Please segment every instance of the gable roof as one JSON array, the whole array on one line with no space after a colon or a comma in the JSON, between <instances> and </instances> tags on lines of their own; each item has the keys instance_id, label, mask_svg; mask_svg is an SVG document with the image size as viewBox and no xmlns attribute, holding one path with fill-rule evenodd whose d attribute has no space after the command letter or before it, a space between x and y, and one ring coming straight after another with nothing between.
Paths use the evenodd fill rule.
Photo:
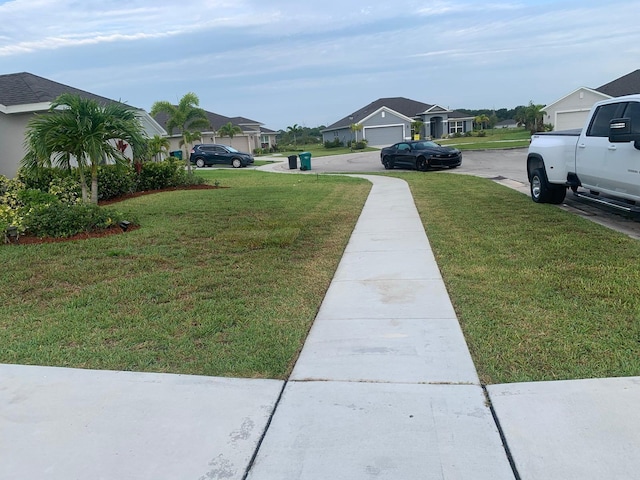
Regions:
<instances>
[{"instance_id":1,"label":"gable roof","mask_svg":"<svg viewBox=\"0 0 640 480\"><path fill-rule=\"evenodd\" d=\"M640 69L639 69L601 86L595 89L599 92L612 97L616 97L640 93Z\"/></svg>"},{"instance_id":2,"label":"gable roof","mask_svg":"<svg viewBox=\"0 0 640 480\"><path fill-rule=\"evenodd\" d=\"M49 108L49 104L55 100L58 96L64 93L68 93L95 100L100 104L117 103L116 101L56 82L26 72L19 73L0 75L0 107L4 106L3 111L28 111L45 110Z\"/></svg>"},{"instance_id":3,"label":"gable roof","mask_svg":"<svg viewBox=\"0 0 640 480\"><path fill-rule=\"evenodd\" d=\"M439 105L433 105L401 97L390 97L388 98L381 98L360 109L330 125L322 131L324 132L344 128L348 128L353 123L359 123L378 111L384 108L391 110L406 117L411 120L415 119L423 114L446 113L449 118L472 118L469 115L447 109Z\"/></svg>"},{"instance_id":4,"label":"gable roof","mask_svg":"<svg viewBox=\"0 0 640 480\"><path fill-rule=\"evenodd\" d=\"M341 128L348 127L353 123L358 123L375 112L385 107L409 118L413 118L432 107L432 105L427 104L402 97L391 97L389 98L381 98L375 101L330 125L323 131Z\"/></svg>"}]
</instances>

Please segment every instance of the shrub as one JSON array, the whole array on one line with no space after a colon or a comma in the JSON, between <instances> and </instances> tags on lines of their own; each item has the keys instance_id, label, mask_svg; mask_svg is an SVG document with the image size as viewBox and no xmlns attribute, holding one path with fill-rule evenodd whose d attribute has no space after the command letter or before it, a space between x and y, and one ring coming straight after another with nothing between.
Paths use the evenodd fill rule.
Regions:
<instances>
[{"instance_id":1,"label":"shrub","mask_svg":"<svg viewBox=\"0 0 640 480\"><path fill-rule=\"evenodd\" d=\"M147 162L143 163L137 180L137 191L155 190L188 184L187 177L183 162L171 157L161 162Z\"/></svg>"},{"instance_id":2,"label":"shrub","mask_svg":"<svg viewBox=\"0 0 640 480\"><path fill-rule=\"evenodd\" d=\"M23 189L18 192L17 197L20 203L20 207L33 207L42 204L49 204L59 202L58 198L53 194L36 189Z\"/></svg>"},{"instance_id":3,"label":"shrub","mask_svg":"<svg viewBox=\"0 0 640 480\"><path fill-rule=\"evenodd\" d=\"M362 141L352 142L351 147L355 150L360 150L366 148L367 144L367 141L365 140L360 140Z\"/></svg>"},{"instance_id":4,"label":"shrub","mask_svg":"<svg viewBox=\"0 0 640 480\"><path fill-rule=\"evenodd\" d=\"M334 138L334 140L330 141L328 140L324 142L324 147L329 149L332 148L336 148L343 147L344 145L342 141L341 142L339 138Z\"/></svg>"},{"instance_id":5,"label":"shrub","mask_svg":"<svg viewBox=\"0 0 640 480\"><path fill-rule=\"evenodd\" d=\"M40 168L32 170L28 170L21 168L18 172L16 178L23 183L25 188L29 188L38 189L44 191L48 191L51 182L57 179L68 177L73 177L73 171L56 168Z\"/></svg>"},{"instance_id":6,"label":"shrub","mask_svg":"<svg viewBox=\"0 0 640 480\"><path fill-rule=\"evenodd\" d=\"M78 203L81 199L81 189L79 181L70 176L65 176L63 177L57 177L52 179L49 185L48 192L53 195L63 203L71 204Z\"/></svg>"},{"instance_id":7,"label":"shrub","mask_svg":"<svg viewBox=\"0 0 640 480\"><path fill-rule=\"evenodd\" d=\"M470 131L468 131L464 133L465 138L466 137L470 137L472 136L472 132Z\"/></svg>"},{"instance_id":8,"label":"shrub","mask_svg":"<svg viewBox=\"0 0 640 480\"><path fill-rule=\"evenodd\" d=\"M65 204L56 200L54 203L36 205L30 208L23 218L23 229L29 234L40 237L66 237L81 233L104 229L120 222L124 217L114 210L97 206L93 204L82 203L73 205Z\"/></svg>"},{"instance_id":9,"label":"shrub","mask_svg":"<svg viewBox=\"0 0 640 480\"><path fill-rule=\"evenodd\" d=\"M480 130L479 132L478 130L477 136L480 137L486 137L486 132L484 130Z\"/></svg>"},{"instance_id":10,"label":"shrub","mask_svg":"<svg viewBox=\"0 0 640 480\"><path fill-rule=\"evenodd\" d=\"M106 200L118 197L135 191L136 184L134 171L132 167L127 165L101 165L98 170L98 200Z\"/></svg>"}]
</instances>

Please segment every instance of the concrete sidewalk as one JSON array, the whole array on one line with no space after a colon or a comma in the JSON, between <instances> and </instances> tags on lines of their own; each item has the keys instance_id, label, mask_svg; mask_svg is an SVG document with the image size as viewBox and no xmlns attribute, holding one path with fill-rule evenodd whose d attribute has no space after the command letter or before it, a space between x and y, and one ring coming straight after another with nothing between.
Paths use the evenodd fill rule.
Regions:
<instances>
[{"instance_id":1,"label":"concrete sidewalk","mask_svg":"<svg viewBox=\"0 0 640 480\"><path fill-rule=\"evenodd\" d=\"M518 472L513 471L442 280L407 184L395 178L361 175L374 185L289 381L232 379L193 376L0 365L0 480L21 478L74 479L279 479L515 479L569 479L636 478L639 470L640 426L640 378L496 385L487 388Z\"/></svg>"}]
</instances>

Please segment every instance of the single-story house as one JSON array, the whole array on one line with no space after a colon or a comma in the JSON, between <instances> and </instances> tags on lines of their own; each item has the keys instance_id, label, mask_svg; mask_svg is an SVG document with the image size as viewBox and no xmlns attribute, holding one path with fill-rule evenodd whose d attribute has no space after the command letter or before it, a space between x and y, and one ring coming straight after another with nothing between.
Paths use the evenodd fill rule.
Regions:
<instances>
[{"instance_id":1,"label":"single-story house","mask_svg":"<svg viewBox=\"0 0 640 480\"><path fill-rule=\"evenodd\" d=\"M269 150L272 147L276 145L276 138L277 132L263 127L263 124L257 121L242 117L228 117L204 110L211 128L204 129L200 129L202 143L219 143L231 146L243 152L252 153L258 148ZM219 136L217 132L224 125L228 124L229 122L241 129L242 133L235 134L232 138ZM181 150L180 142L182 137L182 132L174 130L173 132L168 132L168 136L171 146L169 151ZM161 112L155 116L155 119L166 131L168 118L167 113Z\"/></svg>"},{"instance_id":2,"label":"single-story house","mask_svg":"<svg viewBox=\"0 0 640 480\"><path fill-rule=\"evenodd\" d=\"M413 134L419 133L422 138L440 138L457 133L463 133L473 130L473 117L441 106L428 104L402 97L392 97L379 99L337 121L322 131L323 142L338 140L345 144L354 140L366 139L369 146L387 146L397 142L412 138ZM412 132L412 124L416 121L423 122L419 132ZM355 131L350 128L354 124L361 126L361 130Z\"/></svg>"},{"instance_id":3,"label":"single-story house","mask_svg":"<svg viewBox=\"0 0 640 480\"><path fill-rule=\"evenodd\" d=\"M518 123L513 119L509 119L498 122L494 127L494 128L499 129L507 129L518 128Z\"/></svg>"},{"instance_id":4,"label":"single-story house","mask_svg":"<svg viewBox=\"0 0 640 480\"><path fill-rule=\"evenodd\" d=\"M41 114L49 110L52 102L60 95L64 93L76 94L84 98L91 98L102 104L108 104L116 101L25 72L10 74L0 75L0 174L12 179L16 175L21 161L26 153L24 145L27 123L36 113ZM155 135L165 135L166 133L148 113L141 109L136 109L141 123L146 134L151 137ZM131 155L130 150L124 154Z\"/></svg>"},{"instance_id":5,"label":"single-story house","mask_svg":"<svg viewBox=\"0 0 640 480\"><path fill-rule=\"evenodd\" d=\"M592 106L598 101L621 96L640 93L640 69L635 71L594 89L586 87L581 87L544 107L544 123L553 125L555 131L579 128L583 127Z\"/></svg>"}]
</instances>

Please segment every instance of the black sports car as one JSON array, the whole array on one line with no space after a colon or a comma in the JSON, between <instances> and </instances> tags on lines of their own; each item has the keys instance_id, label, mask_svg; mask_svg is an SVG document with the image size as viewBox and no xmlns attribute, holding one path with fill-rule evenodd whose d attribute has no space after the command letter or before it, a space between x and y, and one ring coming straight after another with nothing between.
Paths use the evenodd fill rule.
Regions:
<instances>
[{"instance_id":1,"label":"black sports car","mask_svg":"<svg viewBox=\"0 0 640 480\"><path fill-rule=\"evenodd\" d=\"M397 166L398 167L413 168L420 171L425 171L431 168L441 167L452 168L460 166L462 161L462 155L460 151L452 147L441 146L433 141L410 141L397 143L381 150L381 161L385 169L392 169Z\"/></svg>"}]
</instances>

